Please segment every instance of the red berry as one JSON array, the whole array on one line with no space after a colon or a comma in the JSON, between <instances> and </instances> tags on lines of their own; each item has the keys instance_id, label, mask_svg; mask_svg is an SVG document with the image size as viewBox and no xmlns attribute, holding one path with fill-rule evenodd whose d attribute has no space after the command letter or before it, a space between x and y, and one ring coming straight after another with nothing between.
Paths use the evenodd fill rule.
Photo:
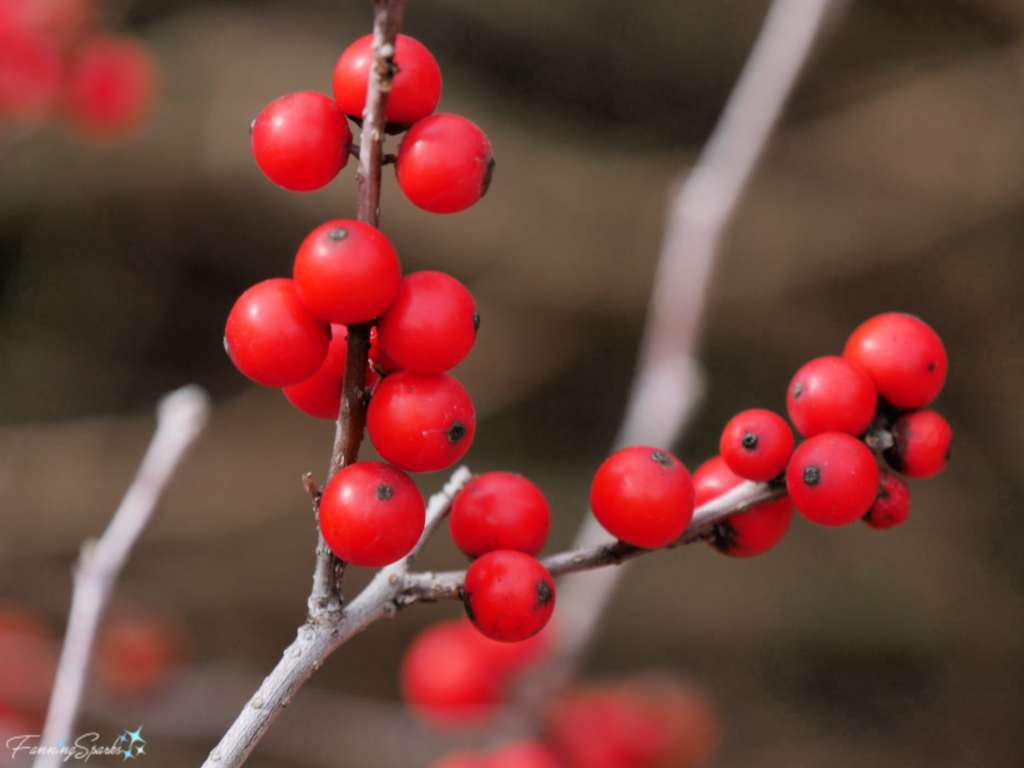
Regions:
<instances>
[{"instance_id":1,"label":"red berry","mask_svg":"<svg viewBox=\"0 0 1024 768\"><path fill-rule=\"evenodd\" d=\"M861 366L873 381L880 396L896 407L902 409L915 409L928 405L940 392L946 379L948 364L946 352L940 339L932 328L916 317L900 313L886 313L872 318L858 327L847 342L843 353L845 358Z\"/></svg>"},{"instance_id":2,"label":"red berry","mask_svg":"<svg viewBox=\"0 0 1024 768\"><path fill-rule=\"evenodd\" d=\"M337 420L339 413L347 353L346 326L336 324L331 326L332 336L325 361L313 376L298 384L283 388L284 395L298 410L316 418L331 420ZM377 382L379 377L368 365L365 386L369 391Z\"/></svg>"},{"instance_id":3,"label":"red berry","mask_svg":"<svg viewBox=\"0 0 1024 768\"><path fill-rule=\"evenodd\" d=\"M797 431L807 438L825 432L841 432L855 436L862 434L871 424L875 416L877 404L877 393L869 376L857 365L839 357L830 356L814 359L802 367L790 383L787 398L788 413Z\"/></svg>"},{"instance_id":4,"label":"red berry","mask_svg":"<svg viewBox=\"0 0 1024 768\"><path fill-rule=\"evenodd\" d=\"M692 518L694 507L694 490L691 478L684 465L669 453L650 447L631 447L619 451L606 459L597 472L591 487L591 508L598 522L615 537L629 544L649 549L656 549L670 544L681 536Z\"/></svg>"},{"instance_id":5,"label":"red berry","mask_svg":"<svg viewBox=\"0 0 1024 768\"><path fill-rule=\"evenodd\" d=\"M467 570L464 589L464 601L466 612L474 626L487 637L504 642L514 642L524 640L540 632L551 618L555 602L555 587L550 574L536 559L523 553L499 549L481 556Z\"/></svg>"},{"instance_id":6,"label":"red berry","mask_svg":"<svg viewBox=\"0 0 1024 768\"><path fill-rule=\"evenodd\" d=\"M794 438L788 424L774 412L752 408L732 418L724 430L720 443L721 456L733 472L745 479L761 482L771 480L784 472L794 449Z\"/></svg>"},{"instance_id":7,"label":"red berry","mask_svg":"<svg viewBox=\"0 0 1024 768\"><path fill-rule=\"evenodd\" d=\"M709 544L723 554L740 558L752 557L768 551L782 540L789 528L792 520L792 506L788 497L777 501L760 504L745 512L734 515L714 526ZM697 506L722 495L743 482L743 478L733 472L722 457L718 456L708 460L693 475Z\"/></svg>"},{"instance_id":8,"label":"red berry","mask_svg":"<svg viewBox=\"0 0 1024 768\"><path fill-rule=\"evenodd\" d=\"M495 642L484 637L465 619L440 623L427 628L416 637L406 652L401 665L400 676L403 697L414 713L434 725L451 728L475 726L493 714L502 694L508 674L493 664L485 643Z\"/></svg>"},{"instance_id":9,"label":"red berry","mask_svg":"<svg viewBox=\"0 0 1024 768\"><path fill-rule=\"evenodd\" d=\"M449 374L423 375L400 371L389 376L379 384L371 400L367 413L368 434L374 446L383 458L403 470L413 472L430 472L448 468L461 459L472 443L476 424L472 402L462 385Z\"/></svg>"},{"instance_id":10,"label":"red berry","mask_svg":"<svg viewBox=\"0 0 1024 768\"><path fill-rule=\"evenodd\" d=\"M0 36L0 116L18 119L39 117L51 107L60 87L63 67L59 53L51 42L37 33L25 30L12 30Z\"/></svg>"},{"instance_id":11,"label":"red berry","mask_svg":"<svg viewBox=\"0 0 1024 768\"><path fill-rule=\"evenodd\" d=\"M550 528L550 510L544 495L532 482L519 475L506 472L491 472L479 476L470 481L457 496L452 506L449 521L453 541L462 552L473 558L497 549L515 550L534 556L543 548Z\"/></svg>"},{"instance_id":12,"label":"red berry","mask_svg":"<svg viewBox=\"0 0 1024 768\"><path fill-rule=\"evenodd\" d=\"M828 432L813 436L797 447L786 474L787 489L794 507L805 517L813 522L828 526L840 526L848 524L864 516L875 501L879 485L879 469L874 456L864 443L844 433Z\"/></svg>"},{"instance_id":13,"label":"red berry","mask_svg":"<svg viewBox=\"0 0 1024 768\"><path fill-rule=\"evenodd\" d=\"M401 273L398 257L390 242L378 229L354 220L340 219L323 224L312 231L299 247L294 264L293 277L301 299L313 315L329 322L350 325L368 322L380 316L391 304L399 288Z\"/></svg>"},{"instance_id":14,"label":"red berry","mask_svg":"<svg viewBox=\"0 0 1024 768\"><path fill-rule=\"evenodd\" d=\"M352 136L345 116L332 99L315 92L298 92L280 98L270 104L261 112L252 125L252 147L255 159L262 172L274 183L288 190L300 192L317 190L328 184L347 163Z\"/></svg>"},{"instance_id":15,"label":"red berry","mask_svg":"<svg viewBox=\"0 0 1024 768\"><path fill-rule=\"evenodd\" d=\"M417 373L440 373L450 370L468 355L475 341L480 321L475 302L467 289L458 280L439 272L426 271L411 274L402 279L393 302L381 318L378 325L381 348L399 367Z\"/></svg>"},{"instance_id":16,"label":"red berry","mask_svg":"<svg viewBox=\"0 0 1024 768\"><path fill-rule=\"evenodd\" d=\"M900 478L886 470L882 470L880 487L877 498L871 508L863 519L872 529L886 530L904 523L908 517L910 504L910 492L908 487Z\"/></svg>"},{"instance_id":17,"label":"red berry","mask_svg":"<svg viewBox=\"0 0 1024 768\"><path fill-rule=\"evenodd\" d=\"M0 0L0 37L8 32L30 30L40 34L62 47L72 42L90 26L94 15L93 0Z\"/></svg>"},{"instance_id":18,"label":"red berry","mask_svg":"<svg viewBox=\"0 0 1024 768\"><path fill-rule=\"evenodd\" d=\"M227 320L224 340L225 348L232 361L243 374L260 384L270 387L286 387L305 381L315 374L326 358L330 340L329 326L309 313L300 300L293 281L285 278L275 278L260 283L247 290L236 302Z\"/></svg>"},{"instance_id":19,"label":"red berry","mask_svg":"<svg viewBox=\"0 0 1024 768\"><path fill-rule=\"evenodd\" d=\"M155 616L137 615L113 620L104 629L98 639L96 666L98 679L109 693L121 696L136 696L153 693L165 685L187 655L188 642L185 630L169 620Z\"/></svg>"},{"instance_id":20,"label":"red berry","mask_svg":"<svg viewBox=\"0 0 1024 768\"><path fill-rule=\"evenodd\" d=\"M556 707L549 720L549 741L570 768L648 768L658 757L664 734L660 723L631 698L623 697L620 691L595 689L568 694Z\"/></svg>"},{"instance_id":21,"label":"red berry","mask_svg":"<svg viewBox=\"0 0 1024 768\"><path fill-rule=\"evenodd\" d=\"M433 114L440 98L442 83L439 66L427 48L415 39L399 34L396 40L394 62L397 69L388 98L386 113L389 133L398 132ZM360 123L363 117L373 56L373 34L358 40L348 47L337 62L333 78L333 89L335 100L343 112Z\"/></svg>"},{"instance_id":22,"label":"red berry","mask_svg":"<svg viewBox=\"0 0 1024 768\"><path fill-rule=\"evenodd\" d=\"M406 197L415 205L430 212L444 214L459 212L473 205L487 192L494 168L491 144L484 133L473 123L457 115L438 114L416 123L405 136L397 154L396 171L398 183Z\"/></svg>"},{"instance_id":23,"label":"red berry","mask_svg":"<svg viewBox=\"0 0 1024 768\"><path fill-rule=\"evenodd\" d=\"M918 479L925 479L933 477L941 472L947 464L950 452L952 432L948 422L939 414L930 410L920 410L902 416L893 426L892 433L896 444L884 454L889 465L907 477Z\"/></svg>"},{"instance_id":24,"label":"red berry","mask_svg":"<svg viewBox=\"0 0 1024 768\"><path fill-rule=\"evenodd\" d=\"M75 124L91 135L102 137L120 137L137 129L149 114L154 100L157 80L155 63L146 49L132 40L125 38L108 38L92 42L81 52L69 75L66 99L69 113Z\"/></svg>"},{"instance_id":25,"label":"red berry","mask_svg":"<svg viewBox=\"0 0 1024 768\"><path fill-rule=\"evenodd\" d=\"M402 471L383 463L363 461L344 468L331 479L324 490L319 507L319 524L326 543L341 560L360 567L380 567L395 562L410 552L423 533L425 522L425 503L414 482Z\"/></svg>"},{"instance_id":26,"label":"red berry","mask_svg":"<svg viewBox=\"0 0 1024 768\"><path fill-rule=\"evenodd\" d=\"M553 750L537 741L525 740L505 745L490 755L486 760L486 768L562 768L562 764Z\"/></svg>"}]
</instances>

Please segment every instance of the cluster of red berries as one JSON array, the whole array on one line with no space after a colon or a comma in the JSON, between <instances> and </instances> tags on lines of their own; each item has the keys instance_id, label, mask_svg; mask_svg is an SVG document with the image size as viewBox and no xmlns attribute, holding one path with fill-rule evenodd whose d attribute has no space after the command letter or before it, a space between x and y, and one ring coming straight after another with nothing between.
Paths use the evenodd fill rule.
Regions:
<instances>
[{"instance_id":1,"label":"cluster of red berries","mask_svg":"<svg viewBox=\"0 0 1024 768\"><path fill-rule=\"evenodd\" d=\"M132 38L107 36L96 28L96 9L92 0L0 0L0 119L12 121L36 121L56 115L82 133L96 137L121 137L138 128L150 111L155 93L156 67L147 50Z\"/></svg>"},{"instance_id":2,"label":"cluster of red berries","mask_svg":"<svg viewBox=\"0 0 1024 768\"><path fill-rule=\"evenodd\" d=\"M398 184L408 199L420 208L435 213L454 213L470 207L487 192L494 166L491 145L485 134L471 121L453 114L433 114L441 96L441 70L427 48L411 37L398 34L393 53L393 77L386 110L386 133L406 133L394 160ZM256 162L269 179L287 190L304 192L321 189L346 166L353 142L348 117L360 125L366 104L369 78L373 62L373 35L356 40L340 57L333 75L333 99L308 90L287 95L268 105L252 123L252 146Z\"/></svg>"},{"instance_id":3,"label":"cluster of red berries","mask_svg":"<svg viewBox=\"0 0 1024 768\"><path fill-rule=\"evenodd\" d=\"M889 312L866 321L849 338L842 355L812 359L795 374L787 392L787 409L791 422L806 440L796 447L792 431L784 419L771 411L757 409L741 412L728 423L720 440L720 455L704 463L692 477L674 456L658 449L638 447L621 450L603 463L592 484L591 503L595 516L608 531L626 543L645 548L660 548L678 539L690 523L694 508L747 481L784 481L789 497L756 506L715 526L708 540L715 549L733 557L749 557L768 551L783 538L792 520L792 507L813 523L840 527L862 518L871 528L886 529L904 522L909 510L909 489L897 475L879 468L875 453L881 453L891 468L909 478L924 479L938 474L947 463L952 431L941 415L926 408L942 389L947 373L947 355L940 339L928 325L911 315Z\"/></svg>"}]
</instances>

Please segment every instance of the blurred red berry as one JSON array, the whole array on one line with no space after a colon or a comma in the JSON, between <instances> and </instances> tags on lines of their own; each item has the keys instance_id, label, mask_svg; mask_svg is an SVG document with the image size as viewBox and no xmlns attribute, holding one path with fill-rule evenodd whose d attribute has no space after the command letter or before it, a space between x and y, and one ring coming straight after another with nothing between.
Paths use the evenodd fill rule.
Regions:
<instances>
[{"instance_id":1,"label":"blurred red berry","mask_svg":"<svg viewBox=\"0 0 1024 768\"><path fill-rule=\"evenodd\" d=\"M93 41L81 50L69 73L65 98L67 109L73 122L88 134L98 137L122 137L138 129L149 114L154 101L157 81L156 65L148 51L138 43L128 38L101 38Z\"/></svg>"},{"instance_id":2,"label":"blurred red berry","mask_svg":"<svg viewBox=\"0 0 1024 768\"><path fill-rule=\"evenodd\" d=\"M429 50L415 39L399 34L396 39L394 61L397 71L393 78L386 109L386 118L389 133L399 132L432 114L440 98L442 82L439 66ZM334 98L343 112L358 122L362 122L373 56L373 34L358 40L348 47L337 62L333 78Z\"/></svg>"},{"instance_id":3,"label":"blurred red berry","mask_svg":"<svg viewBox=\"0 0 1024 768\"><path fill-rule=\"evenodd\" d=\"M486 768L562 768L562 764L555 752L549 747L537 741L528 740L509 743L487 756L485 763Z\"/></svg>"},{"instance_id":4,"label":"blurred red berry","mask_svg":"<svg viewBox=\"0 0 1024 768\"><path fill-rule=\"evenodd\" d=\"M532 637L542 630L551 617L555 604L555 587L550 574L536 559L520 552L498 550L483 555L470 566L466 573L464 591L464 605L469 619L480 632L491 639L506 642L516 642Z\"/></svg>"},{"instance_id":5,"label":"blurred red berry","mask_svg":"<svg viewBox=\"0 0 1024 768\"><path fill-rule=\"evenodd\" d=\"M300 300L293 282L285 278L275 278L260 283L247 290L236 302L227 320L224 340L225 348L232 361L243 374L264 386L280 388L295 385L313 377L326 359L330 341L329 325L309 313Z\"/></svg>"},{"instance_id":6,"label":"blurred red berry","mask_svg":"<svg viewBox=\"0 0 1024 768\"><path fill-rule=\"evenodd\" d=\"M550 527L550 509L542 492L529 480L517 474L505 472L489 472L474 478L460 492L453 503L449 519L450 530L454 543L464 553L473 558L497 549L517 550L535 556L544 546Z\"/></svg>"},{"instance_id":7,"label":"blurred red berry","mask_svg":"<svg viewBox=\"0 0 1024 768\"><path fill-rule=\"evenodd\" d=\"M162 617L141 614L114 618L101 629L97 641L97 678L109 694L117 696L138 696L153 693L165 685L188 654L187 636L180 626Z\"/></svg>"},{"instance_id":8,"label":"blurred red berry","mask_svg":"<svg viewBox=\"0 0 1024 768\"><path fill-rule=\"evenodd\" d=\"M733 515L714 526L708 543L719 552L734 557L743 558L756 556L770 550L782 540L790 527L792 519L792 505L787 497L777 501L760 504L747 511ZM693 476L697 507L717 497L743 483L744 479L732 471L721 456L711 458L698 468Z\"/></svg>"},{"instance_id":9,"label":"blurred red berry","mask_svg":"<svg viewBox=\"0 0 1024 768\"><path fill-rule=\"evenodd\" d=\"M861 366L873 381L880 396L899 409L914 409L926 406L940 393L946 379L948 364L946 352L941 340L932 328L916 317L900 313L886 313L869 319L854 331L844 349L844 357Z\"/></svg>"},{"instance_id":10,"label":"blurred red berry","mask_svg":"<svg viewBox=\"0 0 1024 768\"><path fill-rule=\"evenodd\" d=\"M0 33L0 117L14 119L28 119L41 117L50 109L59 91L63 74L62 60L55 46L40 34L27 30L13 30L6 33Z\"/></svg>"},{"instance_id":11,"label":"blurred red berry","mask_svg":"<svg viewBox=\"0 0 1024 768\"><path fill-rule=\"evenodd\" d=\"M842 526L853 522L864 516L873 504L878 493L879 481L879 469L874 456L864 443L847 434L835 432L826 432L810 438L797 447L787 471L787 489L794 508L812 522L828 526Z\"/></svg>"},{"instance_id":12,"label":"blurred red berry","mask_svg":"<svg viewBox=\"0 0 1024 768\"><path fill-rule=\"evenodd\" d=\"M874 503L863 519L870 528L881 530L886 530L903 524L908 517L910 504L910 491L906 484L894 474L885 470L881 470L881 479L878 495Z\"/></svg>"},{"instance_id":13,"label":"blurred red berry","mask_svg":"<svg viewBox=\"0 0 1024 768\"><path fill-rule=\"evenodd\" d=\"M450 374L424 375L401 371L390 375L377 386L367 411L367 430L372 443L383 458L401 469L410 472L431 472L448 468L461 459L472 443L475 434L476 420L472 402L462 385Z\"/></svg>"},{"instance_id":14,"label":"blurred red berry","mask_svg":"<svg viewBox=\"0 0 1024 768\"><path fill-rule=\"evenodd\" d=\"M396 365L412 372L426 374L446 372L462 361L469 353L475 342L480 321L475 302L469 291L455 278L440 272L425 271L410 274L401 280L392 304L382 316L378 325L381 348Z\"/></svg>"},{"instance_id":15,"label":"blurred red berry","mask_svg":"<svg viewBox=\"0 0 1024 768\"><path fill-rule=\"evenodd\" d=\"M741 477L749 480L763 482L779 476L784 472L794 449L794 440L791 429L782 418L773 412L759 409L751 409L740 413L731 419L724 429L720 442L721 456L732 471Z\"/></svg>"},{"instance_id":16,"label":"blurred red berry","mask_svg":"<svg viewBox=\"0 0 1024 768\"><path fill-rule=\"evenodd\" d=\"M354 220L340 219L320 225L308 235L298 249L294 264L293 277L301 299L311 313L322 320L349 325L364 323L377 318L391 305L399 288L401 273L398 257L391 243L378 229Z\"/></svg>"},{"instance_id":17,"label":"blurred red berry","mask_svg":"<svg viewBox=\"0 0 1024 768\"><path fill-rule=\"evenodd\" d=\"M461 211L471 206L484 196L489 186L495 165L490 142L484 133L472 122L457 115L439 114L422 120L411 127L401 143L397 156L396 169L398 183L404 194L415 205L432 213L447 214Z\"/></svg>"},{"instance_id":18,"label":"blurred red berry","mask_svg":"<svg viewBox=\"0 0 1024 768\"><path fill-rule=\"evenodd\" d=\"M598 522L615 537L629 544L650 549L666 546L680 537L692 518L694 509L694 491L691 477L683 464L671 454L654 447L631 447L619 451L606 459L596 474L591 487L591 508Z\"/></svg>"},{"instance_id":19,"label":"blurred red berry","mask_svg":"<svg viewBox=\"0 0 1024 768\"><path fill-rule=\"evenodd\" d=\"M425 503L415 483L402 471L383 463L363 461L345 467L328 482L321 497L319 507L319 526L327 544L338 558L355 566L373 568L389 565L409 553L422 535L425 523Z\"/></svg>"},{"instance_id":20,"label":"blurred red berry","mask_svg":"<svg viewBox=\"0 0 1024 768\"><path fill-rule=\"evenodd\" d=\"M333 100L318 93L302 91L287 95L274 101L263 110L252 124L251 139L253 154L259 168L272 182L285 189L298 192L314 191L327 185L347 163L352 136L345 116Z\"/></svg>"},{"instance_id":21,"label":"blurred red berry","mask_svg":"<svg viewBox=\"0 0 1024 768\"><path fill-rule=\"evenodd\" d=\"M884 455L889 465L905 476L917 479L925 479L933 477L941 472L947 464L950 452L952 435L951 427L943 417L934 411L928 410L920 410L905 415L897 420L891 429L895 443Z\"/></svg>"}]
</instances>

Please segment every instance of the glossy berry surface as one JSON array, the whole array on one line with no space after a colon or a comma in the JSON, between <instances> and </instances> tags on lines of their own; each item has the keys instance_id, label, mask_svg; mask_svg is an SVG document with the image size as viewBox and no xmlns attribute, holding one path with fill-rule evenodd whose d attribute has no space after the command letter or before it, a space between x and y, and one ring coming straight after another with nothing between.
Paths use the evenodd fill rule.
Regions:
<instances>
[{"instance_id":1,"label":"glossy berry surface","mask_svg":"<svg viewBox=\"0 0 1024 768\"><path fill-rule=\"evenodd\" d=\"M315 374L308 379L298 384L283 388L284 395L297 409L313 417L328 420L337 420L339 413L348 345L346 340L347 328L342 325L331 325L332 335L326 358ZM368 364L365 385L366 389L372 389L379 378Z\"/></svg>"},{"instance_id":2,"label":"glossy berry surface","mask_svg":"<svg viewBox=\"0 0 1024 768\"><path fill-rule=\"evenodd\" d=\"M933 477L941 472L948 462L951 445L952 431L947 421L939 414L930 410L920 410L901 416L891 428L895 443L884 455L889 465L905 476L917 479L925 479Z\"/></svg>"},{"instance_id":3,"label":"glossy berry surface","mask_svg":"<svg viewBox=\"0 0 1024 768\"><path fill-rule=\"evenodd\" d=\"M874 503L863 519L869 527L879 530L886 530L903 524L909 515L910 503L910 491L906 484L897 475L882 469L878 495Z\"/></svg>"},{"instance_id":4,"label":"glossy berry surface","mask_svg":"<svg viewBox=\"0 0 1024 768\"><path fill-rule=\"evenodd\" d=\"M466 391L456 379L448 374L424 375L401 371L390 375L378 385L367 411L367 430L372 443L383 458L401 469L411 472L430 472L447 468L459 461L472 444L476 425L473 405Z\"/></svg>"},{"instance_id":5,"label":"glossy berry surface","mask_svg":"<svg viewBox=\"0 0 1024 768\"><path fill-rule=\"evenodd\" d=\"M507 677L506 673L494 665L485 644L494 642L483 636L465 619L440 623L423 630L408 647L401 664L400 679L403 698L415 714L432 724L447 728L476 726L493 714L500 700Z\"/></svg>"},{"instance_id":6,"label":"glossy berry surface","mask_svg":"<svg viewBox=\"0 0 1024 768\"><path fill-rule=\"evenodd\" d=\"M845 433L827 432L810 438L797 447L786 474L787 489L793 505L805 518L824 526L842 526L853 522L864 516L873 504L878 493L879 481L879 469L874 456L864 443Z\"/></svg>"},{"instance_id":7,"label":"glossy berry surface","mask_svg":"<svg viewBox=\"0 0 1024 768\"><path fill-rule=\"evenodd\" d=\"M425 523L425 503L415 483L402 471L383 463L363 461L344 468L333 477L324 490L319 507L319 524L326 543L341 560L360 567L381 567L394 562L408 554L422 535Z\"/></svg>"},{"instance_id":8,"label":"glossy berry surface","mask_svg":"<svg viewBox=\"0 0 1024 768\"><path fill-rule=\"evenodd\" d=\"M394 62L398 70L393 79L386 109L386 118L389 133L399 132L434 113L441 95L442 79L438 64L427 48L415 39L399 34L396 40ZM335 100L343 112L360 123L363 117L373 56L373 35L368 35L358 40L348 47L337 62L333 78L333 91Z\"/></svg>"},{"instance_id":9,"label":"glossy berry surface","mask_svg":"<svg viewBox=\"0 0 1024 768\"><path fill-rule=\"evenodd\" d=\"M490 183L494 167L491 143L486 136L474 123L457 115L439 114L425 119L412 126L402 141L397 155L396 170L398 184L407 198L415 205L430 212L442 214L456 213L470 207L485 195Z\"/></svg>"},{"instance_id":10,"label":"glossy berry surface","mask_svg":"<svg viewBox=\"0 0 1024 768\"><path fill-rule=\"evenodd\" d=\"M329 326L309 313L300 300L293 281L285 278L275 278L258 284L249 289L237 300L228 317L224 340L225 348L232 361L243 374L260 384L270 387L286 387L305 381L316 373L326 358L330 341Z\"/></svg>"},{"instance_id":11,"label":"glossy berry surface","mask_svg":"<svg viewBox=\"0 0 1024 768\"><path fill-rule=\"evenodd\" d=\"M10 118L21 119L40 117L51 107L59 90L63 73L63 65L58 51L48 39L34 32L23 30L13 30L6 33L0 32L0 115Z\"/></svg>"},{"instance_id":12,"label":"glossy berry surface","mask_svg":"<svg viewBox=\"0 0 1024 768\"><path fill-rule=\"evenodd\" d=\"M787 409L792 422L800 434L809 437L825 432L841 432L855 436L862 434L873 421L877 407L877 393L869 376L859 366L840 357L828 356L810 361L798 371L790 383L787 396Z\"/></svg>"},{"instance_id":13,"label":"glossy berry surface","mask_svg":"<svg viewBox=\"0 0 1024 768\"><path fill-rule=\"evenodd\" d=\"M156 68L152 58L144 47L127 38L108 38L92 42L81 52L69 74L66 90L66 104L71 118L80 128L96 137L119 137L136 130L149 115L154 101L157 81Z\"/></svg>"},{"instance_id":14,"label":"glossy berry surface","mask_svg":"<svg viewBox=\"0 0 1024 768\"><path fill-rule=\"evenodd\" d=\"M466 573L464 591L464 605L470 621L485 636L501 642L518 642L534 636L544 628L553 613L555 602L555 588L550 574L534 557L518 552L503 549L484 554L470 566Z\"/></svg>"},{"instance_id":15,"label":"glossy berry surface","mask_svg":"<svg viewBox=\"0 0 1024 768\"><path fill-rule=\"evenodd\" d=\"M732 418L726 426L720 441L720 455L732 471L744 479L761 482L771 480L784 472L794 448L793 434L787 423L774 412L760 409L752 409L743 412Z\"/></svg>"},{"instance_id":16,"label":"glossy berry surface","mask_svg":"<svg viewBox=\"0 0 1024 768\"><path fill-rule=\"evenodd\" d=\"M606 459L596 474L591 487L591 508L598 522L611 534L626 543L649 549L662 548L680 537L692 518L694 507L694 490L690 474L679 460L667 452L652 447L631 447L619 451Z\"/></svg>"},{"instance_id":17,"label":"glossy berry surface","mask_svg":"<svg viewBox=\"0 0 1024 768\"><path fill-rule=\"evenodd\" d=\"M345 116L333 100L318 93L302 91L276 99L262 111L253 123L251 140L254 157L260 169L272 182L290 191L302 192L317 190L327 185L347 163L352 136Z\"/></svg>"},{"instance_id":18,"label":"glossy berry surface","mask_svg":"<svg viewBox=\"0 0 1024 768\"><path fill-rule=\"evenodd\" d=\"M720 553L737 558L753 557L764 553L775 547L784 537L790 527L793 515L791 502L787 497L776 501L759 504L748 511L733 515L714 526L709 544ZM712 500L744 482L743 478L733 472L722 457L718 456L708 460L697 469L693 476L697 507Z\"/></svg>"},{"instance_id":19,"label":"glossy berry surface","mask_svg":"<svg viewBox=\"0 0 1024 768\"><path fill-rule=\"evenodd\" d=\"M475 343L480 321L475 302L469 291L455 278L440 272L425 271L410 274L402 279L391 305L381 318L378 327L381 348L398 367L417 373L440 373L450 370L467 356Z\"/></svg>"},{"instance_id":20,"label":"glossy berry surface","mask_svg":"<svg viewBox=\"0 0 1024 768\"><path fill-rule=\"evenodd\" d=\"M861 366L873 381L880 396L899 409L914 409L926 406L939 394L945 382L948 366L947 354L940 338L931 327L916 317L900 313L886 313L869 319L854 331L844 349L844 357Z\"/></svg>"},{"instance_id":21,"label":"glossy berry surface","mask_svg":"<svg viewBox=\"0 0 1024 768\"><path fill-rule=\"evenodd\" d=\"M301 299L311 313L322 320L349 325L364 323L377 318L390 306L398 290L401 278L401 270L397 254L390 242L378 229L354 220L340 219L325 223L312 231L299 247L293 267L293 277Z\"/></svg>"},{"instance_id":22,"label":"glossy berry surface","mask_svg":"<svg viewBox=\"0 0 1024 768\"><path fill-rule=\"evenodd\" d=\"M499 549L514 550L535 556L543 547L550 529L550 509L544 495L532 482L518 474L503 472L491 472L479 476L470 481L456 497L451 509L449 524L453 541L464 554L474 557Z\"/></svg>"}]
</instances>

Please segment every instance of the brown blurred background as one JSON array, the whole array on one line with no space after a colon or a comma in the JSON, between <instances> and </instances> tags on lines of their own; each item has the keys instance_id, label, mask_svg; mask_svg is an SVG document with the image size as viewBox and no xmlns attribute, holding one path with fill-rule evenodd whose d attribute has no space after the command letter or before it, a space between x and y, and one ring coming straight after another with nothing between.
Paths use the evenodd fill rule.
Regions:
<instances>
[{"instance_id":1,"label":"brown blurred background","mask_svg":"<svg viewBox=\"0 0 1024 768\"><path fill-rule=\"evenodd\" d=\"M1024 509L1024 259L1024 5L1017 0L858 0L823 44L747 196L715 272L701 353L708 384L706 400L678 454L692 468L711 455L728 416L748 406L782 410L789 376L808 358L837 353L856 324L882 310L912 311L936 327L950 351L950 377L937 405L956 433L952 465L937 480L916 483L910 522L889 533L818 528L799 520L778 550L753 561L730 561L700 547L645 558L629 572L584 667L594 677L659 667L678 670L709 689L723 711L727 739L715 766L1024 766L1019 714L1024 703L1024 530L1014 522ZM325 473L334 427L295 412L279 393L249 384L222 354L222 326L235 297L258 280L287 274L304 234L327 219L354 215L353 166L321 192L296 196L263 179L250 156L248 124L266 103L292 90L330 91L331 70L341 50L371 27L369 2L223 2L111 3L119 24L148 43L163 70L158 112L143 135L123 145L91 145L47 128L9 148L0 160L0 596L37 605L60 629L70 598L69 570L82 539L101 532L132 475L153 427L152 406L161 392L195 380L215 395L215 416L130 563L118 597L183 620L200 675L185 699L145 701L123 723L97 704L85 721L107 731L144 718L151 766L198 765L305 618L314 528L299 476ZM547 493L556 517L548 552L566 546L584 509L590 478L614 437L629 382L671 186L707 137L763 18L767 2L586 0L493 2L421 0L409 4L404 31L428 45L446 78L440 111L463 113L490 134L499 166L488 198L468 212L439 218L407 204L386 169L382 224L407 270L445 269L472 288L484 318L477 348L459 371L482 417L467 463L475 470L509 469L528 475ZM369 733L397 696L396 665L416 630L460 606L419 606L359 637L329 661L301 696L330 692L369 700L354 720ZM286 712L250 765L424 766L433 752L412 737L359 747L332 712L343 698ZM456 568L462 561L443 535L428 551L427 566ZM424 476L421 487L434 492L444 477ZM352 570L350 596L369 575Z\"/></svg>"}]
</instances>

